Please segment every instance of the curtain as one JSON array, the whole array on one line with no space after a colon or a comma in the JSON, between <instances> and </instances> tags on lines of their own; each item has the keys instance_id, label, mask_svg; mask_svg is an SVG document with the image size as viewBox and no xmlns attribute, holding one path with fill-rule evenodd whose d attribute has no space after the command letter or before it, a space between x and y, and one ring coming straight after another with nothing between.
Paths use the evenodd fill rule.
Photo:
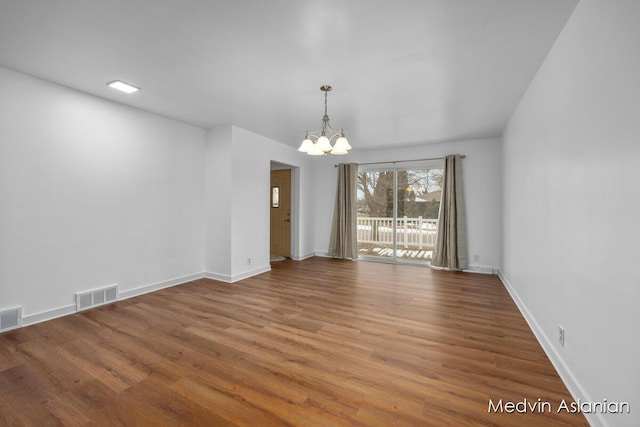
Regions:
<instances>
[{"instance_id":1,"label":"curtain","mask_svg":"<svg viewBox=\"0 0 640 427\"><path fill-rule=\"evenodd\" d=\"M354 163L344 164L342 163L338 165L338 182L331 235L328 254L331 257L356 260L358 256L357 243L357 216L356 201L358 165Z\"/></svg>"},{"instance_id":2,"label":"curtain","mask_svg":"<svg viewBox=\"0 0 640 427\"><path fill-rule=\"evenodd\" d=\"M441 198L435 248L433 253L432 266L455 270L461 270L468 267L468 259L467 254L468 248L465 211L462 187L461 161L461 155L447 155L445 161Z\"/></svg>"}]
</instances>

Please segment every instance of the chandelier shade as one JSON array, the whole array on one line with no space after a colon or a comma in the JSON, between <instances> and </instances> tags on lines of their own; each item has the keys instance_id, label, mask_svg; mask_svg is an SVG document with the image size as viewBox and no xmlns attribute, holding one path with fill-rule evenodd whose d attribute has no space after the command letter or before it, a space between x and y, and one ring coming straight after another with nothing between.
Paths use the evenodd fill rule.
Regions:
<instances>
[{"instance_id":1,"label":"chandelier shade","mask_svg":"<svg viewBox=\"0 0 640 427\"><path fill-rule=\"evenodd\" d=\"M308 153L313 147L313 141L307 137L302 141L301 145L298 150L302 152Z\"/></svg>"},{"instance_id":2,"label":"chandelier shade","mask_svg":"<svg viewBox=\"0 0 640 427\"><path fill-rule=\"evenodd\" d=\"M322 124L320 129L316 131L308 131L298 150L298 151L306 153L310 155L324 155L328 154L341 155L347 154L352 148L344 134L343 129L337 130L332 128L329 124L329 117L327 111L327 93L333 89L328 85L323 85L319 89L324 92L324 115L322 120ZM332 146L332 142L335 138L335 145Z\"/></svg>"},{"instance_id":3,"label":"chandelier shade","mask_svg":"<svg viewBox=\"0 0 640 427\"><path fill-rule=\"evenodd\" d=\"M319 156L327 154L319 148L314 144L314 145L307 153L308 155Z\"/></svg>"}]
</instances>

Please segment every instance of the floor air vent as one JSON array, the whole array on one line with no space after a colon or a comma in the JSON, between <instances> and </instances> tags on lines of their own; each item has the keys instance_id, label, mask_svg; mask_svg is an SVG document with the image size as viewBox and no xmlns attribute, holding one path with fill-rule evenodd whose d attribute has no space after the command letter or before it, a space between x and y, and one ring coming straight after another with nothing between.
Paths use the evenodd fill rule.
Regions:
<instances>
[{"instance_id":1,"label":"floor air vent","mask_svg":"<svg viewBox=\"0 0 640 427\"><path fill-rule=\"evenodd\" d=\"M79 311L106 304L117 300L117 285L76 294L76 310Z\"/></svg>"},{"instance_id":2,"label":"floor air vent","mask_svg":"<svg viewBox=\"0 0 640 427\"><path fill-rule=\"evenodd\" d=\"M22 326L22 307L10 309L0 311L0 332L2 332L17 328Z\"/></svg>"}]
</instances>

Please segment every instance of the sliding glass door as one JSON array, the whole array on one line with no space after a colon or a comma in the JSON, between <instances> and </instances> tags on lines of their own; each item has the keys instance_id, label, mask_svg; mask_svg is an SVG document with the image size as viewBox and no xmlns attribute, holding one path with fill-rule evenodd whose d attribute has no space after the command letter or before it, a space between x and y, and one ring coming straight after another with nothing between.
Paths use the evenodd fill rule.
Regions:
<instances>
[{"instance_id":1,"label":"sliding glass door","mask_svg":"<svg viewBox=\"0 0 640 427\"><path fill-rule=\"evenodd\" d=\"M361 259L396 262L426 264L430 263L435 240L441 191L443 164L443 160L400 162L393 164L373 164L360 166L358 177L358 222L357 226L359 255Z\"/></svg>"}]
</instances>

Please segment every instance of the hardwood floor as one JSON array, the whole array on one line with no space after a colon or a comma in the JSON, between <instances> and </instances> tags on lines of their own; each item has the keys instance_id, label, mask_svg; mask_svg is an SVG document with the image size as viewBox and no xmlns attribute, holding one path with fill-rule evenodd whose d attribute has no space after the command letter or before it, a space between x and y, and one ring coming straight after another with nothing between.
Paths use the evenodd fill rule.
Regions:
<instances>
[{"instance_id":1,"label":"hardwood floor","mask_svg":"<svg viewBox=\"0 0 640 427\"><path fill-rule=\"evenodd\" d=\"M203 279L0 335L0 425L129 426L198 425L403 426L488 425L503 426L588 425L582 415L555 412L560 402L572 399L497 276L441 272L419 267L313 258L302 262L286 261L274 263L272 271L231 285ZM488 413L489 400L551 402L552 413Z\"/></svg>"}]
</instances>

